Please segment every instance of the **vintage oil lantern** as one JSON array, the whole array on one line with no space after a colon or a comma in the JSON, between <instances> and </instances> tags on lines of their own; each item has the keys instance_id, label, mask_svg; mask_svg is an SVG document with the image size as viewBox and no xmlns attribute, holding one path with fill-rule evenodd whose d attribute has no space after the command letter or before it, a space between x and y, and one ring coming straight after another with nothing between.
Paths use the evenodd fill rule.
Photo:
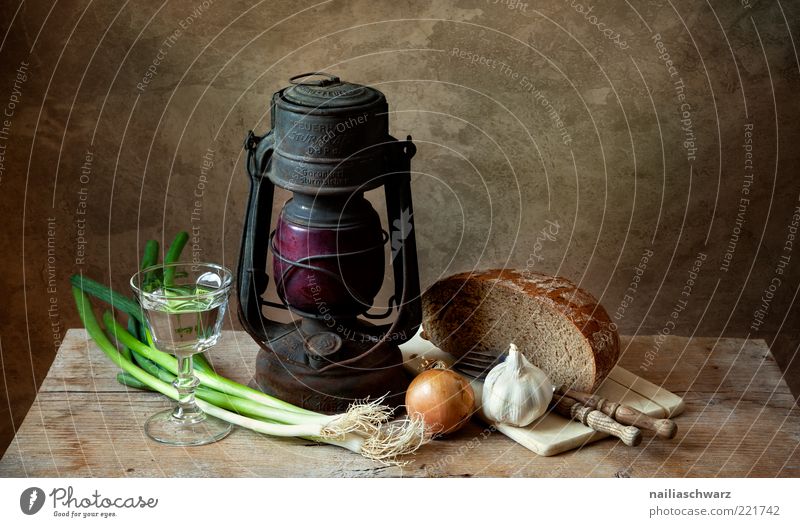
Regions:
<instances>
[{"instance_id":1,"label":"vintage oil lantern","mask_svg":"<svg viewBox=\"0 0 800 527\"><path fill-rule=\"evenodd\" d=\"M238 271L239 318L246 329L262 348L258 354L255 380L260 390L314 411L341 412L354 400L388 395L389 404L400 405L408 383L398 346L412 337L420 325L421 309L410 179L410 161L416 150L409 135L404 142L388 135L388 106L384 94L371 87L345 82L330 74L314 72L292 77L289 86L275 93L271 101L271 130L259 138L251 131L246 139L247 170L251 183ZM393 295L383 313L372 313L373 301L383 285L386 256L392 259L394 282ZM382 228L379 216L363 193L381 186L385 191L388 232ZM274 229L270 231L274 184L294 193L283 206ZM261 310L265 305L289 310L297 318L284 324L269 320ZM269 283L268 248L272 254L272 278L280 303L264 299Z\"/></svg>"}]
</instances>

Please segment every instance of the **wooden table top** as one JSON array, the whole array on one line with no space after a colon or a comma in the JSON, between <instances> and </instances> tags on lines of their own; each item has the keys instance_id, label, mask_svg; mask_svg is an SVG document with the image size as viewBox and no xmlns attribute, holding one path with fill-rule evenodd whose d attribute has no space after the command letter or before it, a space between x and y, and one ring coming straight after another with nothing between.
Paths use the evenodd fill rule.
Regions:
<instances>
[{"instance_id":1,"label":"wooden table top","mask_svg":"<svg viewBox=\"0 0 800 527\"><path fill-rule=\"evenodd\" d=\"M656 349L653 337L622 338L624 352L619 365L685 398L686 412L677 418L679 435L672 441L656 440L648 433L640 447L626 447L616 440L606 439L558 456L540 457L475 420L453 437L426 445L406 467L386 466L336 447L295 439L272 438L242 429L235 430L227 439L212 445L184 448L163 446L144 437L143 424L148 416L172 404L163 396L128 389L115 381L116 368L86 336L85 330L69 330L34 403L0 463L0 477L219 476L314 476L327 477L424 476L627 477L800 476L800 412L764 340L667 337ZM245 382L252 377L257 346L244 332L228 332L209 356L221 374ZM659 350L646 371L641 369L646 352Z\"/></svg>"}]
</instances>

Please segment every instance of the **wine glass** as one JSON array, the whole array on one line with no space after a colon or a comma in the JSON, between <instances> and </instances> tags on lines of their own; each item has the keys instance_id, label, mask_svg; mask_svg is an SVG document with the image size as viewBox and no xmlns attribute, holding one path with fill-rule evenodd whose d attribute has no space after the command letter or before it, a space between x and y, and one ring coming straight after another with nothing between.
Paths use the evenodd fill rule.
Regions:
<instances>
[{"instance_id":1,"label":"wine glass","mask_svg":"<svg viewBox=\"0 0 800 527\"><path fill-rule=\"evenodd\" d=\"M215 346L221 335L221 329L232 283L232 272L225 267L208 263L169 263L148 267L134 274L130 282L141 307L155 347L176 356L178 364L178 374L173 384L178 393L178 404L176 408L158 413L150 417L145 424L145 431L150 438L165 444L183 446L208 444L224 438L232 429L232 424L202 412L195 400L195 389L199 383L194 373L192 356Z\"/></svg>"}]
</instances>

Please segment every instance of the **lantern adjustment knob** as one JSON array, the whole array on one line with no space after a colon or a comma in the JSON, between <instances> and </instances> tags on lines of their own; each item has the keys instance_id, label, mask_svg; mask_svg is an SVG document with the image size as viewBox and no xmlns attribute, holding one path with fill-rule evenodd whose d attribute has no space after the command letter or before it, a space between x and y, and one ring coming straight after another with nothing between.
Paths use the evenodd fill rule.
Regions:
<instances>
[{"instance_id":1,"label":"lantern adjustment knob","mask_svg":"<svg viewBox=\"0 0 800 527\"><path fill-rule=\"evenodd\" d=\"M308 352L307 355L310 365L315 368L319 368L335 361L335 356L342 346L342 340L340 336L335 333L324 331L307 337L305 341L305 346Z\"/></svg>"}]
</instances>

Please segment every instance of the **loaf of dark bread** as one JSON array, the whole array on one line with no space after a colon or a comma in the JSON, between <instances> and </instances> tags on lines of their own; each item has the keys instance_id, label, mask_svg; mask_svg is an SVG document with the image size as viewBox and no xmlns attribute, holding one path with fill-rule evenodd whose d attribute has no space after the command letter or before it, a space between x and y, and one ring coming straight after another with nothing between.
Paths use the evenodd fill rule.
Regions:
<instances>
[{"instance_id":1,"label":"loaf of dark bread","mask_svg":"<svg viewBox=\"0 0 800 527\"><path fill-rule=\"evenodd\" d=\"M613 368L619 356L619 337L607 313L593 296L566 279L524 271L508 270L491 270L482 272L463 273L438 281L423 294L423 327L427 338L439 348L457 357L461 357L471 350L498 354L507 350L510 343L514 342L532 363L547 372L554 384L588 392L594 391Z\"/></svg>"}]
</instances>

